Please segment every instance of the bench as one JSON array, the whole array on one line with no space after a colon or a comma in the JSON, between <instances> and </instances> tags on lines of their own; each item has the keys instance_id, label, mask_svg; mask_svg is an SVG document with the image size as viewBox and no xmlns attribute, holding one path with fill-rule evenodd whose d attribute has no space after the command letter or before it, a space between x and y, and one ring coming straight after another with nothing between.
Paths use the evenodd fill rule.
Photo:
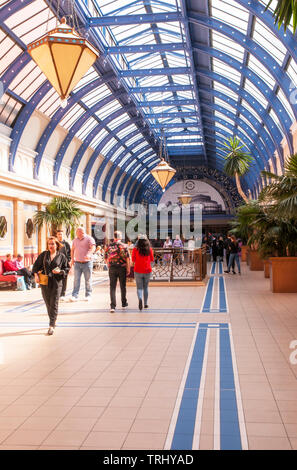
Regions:
<instances>
[{"instance_id":1,"label":"bench","mask_svg":"<svg viewBox=\"0 0 297 470\"><path fill-rule=\"evenodd\" d=\"M2 260L0 260L0 287L13 287L16 291L17 285L17 279L23 276L15 275L4 275L4 267L3 265L4 261Z\"/></svg>"}]
</instances>

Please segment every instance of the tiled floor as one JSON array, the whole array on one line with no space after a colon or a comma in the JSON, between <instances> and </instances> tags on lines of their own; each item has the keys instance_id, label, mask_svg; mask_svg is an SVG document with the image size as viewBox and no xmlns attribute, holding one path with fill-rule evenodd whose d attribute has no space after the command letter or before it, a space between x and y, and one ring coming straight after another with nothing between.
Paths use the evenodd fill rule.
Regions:
<instances>
[{"instance_id":1,"label":"tiled floor","mask_svg":"<svg viewBox=\"0 0 297 470\"><path fill-rule=\"evenodd\" d=\"M0 449L140 449L201 448L297 449L297 365L290 364L290 342L297 339L297 294L272 294L262 272L249 272L244 263L242 276L224 275L226 290L219 280L220 272L216 272L207 313L200 313L207 302L206 287L150 287L149 311L138 312L135 286L128 287L128 311L117 310L113 315L109 311L109 287L103 277L96 277L92 302L61 303L57 330L52 337L47 336L47 319L38 289L24 293L0 291ZM223 308L226 299L227 311Z\"/></svg>"}]
</instances>

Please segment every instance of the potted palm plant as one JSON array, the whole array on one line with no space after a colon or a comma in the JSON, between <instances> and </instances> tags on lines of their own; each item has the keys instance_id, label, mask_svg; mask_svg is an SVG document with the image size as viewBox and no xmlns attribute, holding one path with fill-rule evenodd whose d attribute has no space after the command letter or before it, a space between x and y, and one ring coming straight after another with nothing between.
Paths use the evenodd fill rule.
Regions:
<instances>
[{"instance_id":1,"label":"potted palm plant","mask_svg":"<svg viewBox=\"0 0 297 470\"><path fill-rule=\"evenodd\" d=\"M260 256L258 248L258 239L252 237L257 231L256 227L253 225L255 220L260 219L263 215L263 209L257 201L252 200L237 209L236 219L232 222L232 228L231 232L242 239L243 243L242 250L242 256L243 254L243 247L245 248L247 257L246 258L248 264L251 270L263 270L264 266L262 258ZM243 256L242 259L244 261Z\"/></svg>"},{"instance_id":2,"label":"potted palm plant","mask_svg":"<svg viewBox=\"0 0 297 470\"><path fill-rule=\"evenodd\" d=\"M46 205L44 210L40 210L36 211L33 218L33 224L40 229L45 223L50 230L50 234L56 236L56 231L64 225L69 231L79 225L79 220L83 213L78 206L78 202L70 198L64 197L53 197L51 201Z\"/></svg>"},{"instance_id":3,"label":"potted palm plant","mask_svg":"<svg viewBox=\"0 0 297 470\"><path fill-rule=\"evenodd\" d=\"M297 154L292 154L286 162L283 175L279 176L273 173L267 172L261 172L273 181L266 187L262 191L259 198L260 202L269 208L269 215L275 222L275 227L271 233L277 256L270 257L271 267L271 287L273 292L297 292Z\"/></svg>"}]
</instances>

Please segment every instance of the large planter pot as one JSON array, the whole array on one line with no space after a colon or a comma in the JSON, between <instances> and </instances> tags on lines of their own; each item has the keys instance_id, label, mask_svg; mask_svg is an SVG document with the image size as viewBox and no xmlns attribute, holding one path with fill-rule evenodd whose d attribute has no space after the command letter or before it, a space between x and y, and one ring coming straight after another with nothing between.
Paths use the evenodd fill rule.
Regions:
<instances>
[{"instance_id":1,"label":"large planter pot","mask_svg":"<svg viewBox=\"0 0 297 470\"><path fill-rule=\"evenodd\" d=\"M247 254L248 246L246 245L242 245L241 248L241 260L243 261L247 261Z\"/></svg>"},{"instance_id":2,"label":"large planter pot","mask_svg":"<svg viewBox=\"0 0 297 470\"><path fill-rule=\"evenodd\" d=\"M271 257L270 260L270 279L271 279L270 283L272 292L279 293L297 293L297 257Z\"/></svg>"},{"instance_id":3,"label":"large planter pot","mask_svg":"<svg viewBox=\"0 0 297 470\"><path fill-rule=\"evenodd\" d=\"M263 271L264 269L264 262L262 258L260 256L257 250L249 250L249 255L250 261L249 266L251 271Z\"/></svg>"},{"instance_id":4,"label":"large planter pot","mask_svg":"<svg viewBox=\"0 0 297 470\"><path fill-rule=\"evenodd\" d=\"M266 278L270 278L270 261L268 260L264 260L264 277Z\"/></svg>"}]
</instances>

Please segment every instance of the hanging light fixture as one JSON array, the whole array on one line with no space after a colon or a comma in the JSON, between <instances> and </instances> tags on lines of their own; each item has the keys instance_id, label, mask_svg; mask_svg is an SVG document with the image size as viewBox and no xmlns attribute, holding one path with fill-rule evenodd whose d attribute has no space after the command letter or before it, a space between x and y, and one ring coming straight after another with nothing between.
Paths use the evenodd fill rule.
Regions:
<instances>
[{"instance_id":1,"label":"hanging light fixture","mask_svg":"<svg viewBox=\"0 0 297 470\"><path fill-rule=\"evenodd\" d=\"M190 203L192 200L192 196L188 193L186 192L185 183L185 157L184 155L184 159L183 176L183 193L179 196L178 197L179 202L183 205L185 205L190 204Z\"/></svg>"},{"instance_id":2,"label":"hanging light fixture","mask_svg":"<svg viewBox=\"0 0 297 470\"><path fill-rule=\"evenodd\" d=\"M160 153L159 157L161 161L151 172L152 175L159 184L164 192L165 188L171 180L174 175L175 175L176 171L174 168L170 167L170 166L165 159L166 155L166 148L165 137L161 135L160 148Z\"/></svg>"},{"instance_id":3,"label":"hanging light fixture","mask_svg":"<svg viewBox=\"0 0 297 470\"><path fill-rule=\"evenodd\" d=\"M168 155L166 146L166 142L163 129L161 129L161 137L160 141L159 154L160 162L151 172L152 175L161 187L164 193L166 187L177 171L169 165L166 160L166 154L168 158ZM163 116L163 92L162 94L162 118Z\"/></svg>"},{"instance_id":4,"label":"hanging light fixture","mask_svg":"<svg viewBox=\"0 0 297 470\"><path fill-rule=\"evenodd\" d=\"M67 98L73 89L97 59L99 55L98 51L94 48L88 40L80 36L71 26L67 25L65 16L63 17L60 24L54 29L48 32L42 37L28 45L27 49L29 54L36 63L60 96L61 100L61 107L67 106Z\"/></svg>"}]
</instances>

